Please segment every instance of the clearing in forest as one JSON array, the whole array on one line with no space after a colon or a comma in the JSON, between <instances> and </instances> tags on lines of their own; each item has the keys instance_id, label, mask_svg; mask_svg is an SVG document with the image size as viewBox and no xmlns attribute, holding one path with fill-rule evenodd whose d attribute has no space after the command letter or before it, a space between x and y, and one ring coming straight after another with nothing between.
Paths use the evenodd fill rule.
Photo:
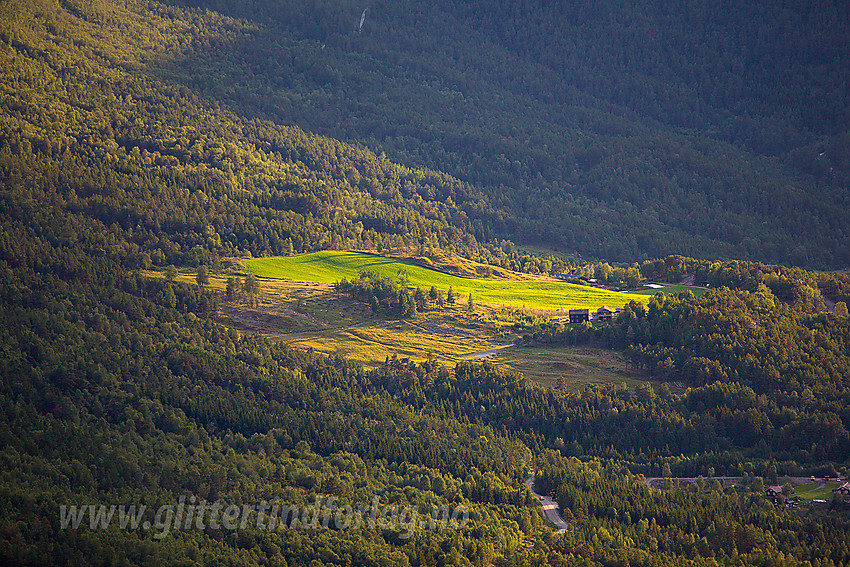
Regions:
<instances>
[{"instance_id":1,"label":"clearing in forest","mask_svg":"<svg viewBox=\"0 0 850 567\"><path fill-rule=\"evenodd\" d=\"M345 278L351 280L362 270L371 270L396 280L401 269L408 286L422 288L427 291L433 285L444 293L451 287L459 296L458 301L464 303L471 292L476 304L480 303L538 310L549 310L577 308L588 308L594 310L604 305L613 308L621 307L631 301L647 303L651 297L644 295L623 293L547 279L530 279L512 280L475 277L461 277L425 267L411 260L387 257L357 252L337 251L325 251L295 256L252 259L245 262L245 271L261 277L275 278L324 283L333 283Z\"/></svg>"}]
</instances>

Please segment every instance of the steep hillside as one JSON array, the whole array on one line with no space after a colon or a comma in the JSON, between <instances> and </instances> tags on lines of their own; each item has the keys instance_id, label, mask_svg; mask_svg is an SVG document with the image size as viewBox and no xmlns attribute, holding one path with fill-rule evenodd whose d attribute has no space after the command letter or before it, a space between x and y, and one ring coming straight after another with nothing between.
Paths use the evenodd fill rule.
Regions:
<instances>
[{"instance_id":1,"label":"steep hillside","mask_svg":"<svg viewBox=\"0 0 850 567\"><path fill-rule=\"evenodd\" d=\"M468 233L469 220L456 203L473 198L470 187L440 172L402 167L364 149L266 121L240 116L176 83L154 78L145 69L154 62L210 47L252 32L251 26L213 14L198 14L147 2L58 5L47 1L6 3L0 12L0 90L0 165L7 234L29 234L117 257L128 267L175 264L218 266L219 256L263 255L315 249L353 247L378 249L420 245L455 248L476 256L485 252ZM11 236L3 242L4 254L14 264L33 251L21 249L19 239Z\"/></svg>"},{"instance_id":2,"label":"steep hillside","mask_svg":"<svg viewBox=\"0 0 850 567\"><path fill-rule=\"evenodd\" d=\"M256 27L238 38L151 63L149 72L191 86L249 115L260 115L340 138L360 142L403 163L438 168L480 188L486 199L466 209L479 240L494 235L619 260L676 253L706 257L726 256L796 264L846 266L850 255L847 239L848 131L846 80L848 53L846 5L827 1L776 8L770 3L670 7L662 2L610 3L477 2L472 6L441 2L369 2L362 28L358 28L365 5L349 1L309 3L263 0L237 4L207 0L187 0L183 5L207 7L245 19Z\"/></svg>"},{"instance_id":3,"label":"steep hillside","mask_svg":"<svg viewBox=\"0 0 850 567\"><path fill-rule=\"evenodd\" d=\"M847 236L847 118L843 80L847 57L840 5L771 11L761 7L728 9L726 16L665 11L660 7L528 7L511 11L486 2L471 9L431 3L371 4L358 32L362 7L351 2L302 4L261 0L245 3L67 2L8 3L2 30L4 171L41 171L22 175L62 193L78 183L68 177L87 179L68 201L125 230L131 223L170 238L159 248L174 260L173 243L186 252L209 241L229 253L265 254L339 247L453 246L477 257L489 256L475 243L505 239L620 261L678 253L701 257L734 257L817 266L845 266L850 258ZM214 212L233 208L260 212L242 227ZM127 201L160 201L157 213L128 211ZM771 30L794 26L797 31L790 39ZM195 188L182 198L168 188ZM213 200L192 202L198 190Z\"/></svg>"}]
</instances>

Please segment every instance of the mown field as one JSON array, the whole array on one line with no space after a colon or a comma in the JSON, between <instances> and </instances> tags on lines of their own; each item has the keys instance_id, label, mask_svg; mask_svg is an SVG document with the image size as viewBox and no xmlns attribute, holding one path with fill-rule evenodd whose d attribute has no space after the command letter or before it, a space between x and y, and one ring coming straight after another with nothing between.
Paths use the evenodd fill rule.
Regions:
<instances>
[{"instance_id":1,"label":"mown field","mask_svg":"<svg viewBox=\"0 0 850 567\"><path fill-rule=\"evenodd\" d=\"M521 373L526 377L545 386L553 387L557 386L569 392L581 391L589 385L604 386L611 383L616 386L625 385L632 388L638 384L647 381L647 377L639 374L621 353L607 349L582 345L583 346L529 347L512 347L496 351L489 358L503 367Z\"/></svg>"},{"instance_id":2,"label":"mown field","mask_svg":"<svg viewBox=\"0 0 850 567\"><path fill-rule=\"evenodd\" d=\"M643 289L629 292L633 294L654 296L657 292L662 292L666 294L677 294L686 291L691 291L696 296L700 296L708 291L708 289L702 287L682 285L672 285L662 284L664 287L660 289L648 288L649 287Z\"/></svg>"},{"instance_id":3,"label":"mown field","mask_svg":"<svg viewBox=\"0 0 850 567\"><path fill-rule=\"evenodd\" d=\"M817 481L804 483L793 483L795 495L799 496L802 501L810 501L816 499L831 501L833 497L833 490L841 485L841 482L829 482L825 483Z\"/></svg>"},{"instance_id":4,"label":"mown field","mask_svg":"<svg viewBox=\"0 0 850 567\"><path fill-rule=\"evenodd\" d=\"M523 280L519 281L477 278L463 278L423 267L410 261L361 253L337 251L324 251L297 256L252 259L245 262L245 271L261 277L277 278L325 283L335 283L343 278L352 279L362 270L368 269L395 279L400 269L404 270L409 285L428 289L433 285L445 293L450 287L461 296L463 302L472 292L474 302L540 310L583 308L595 309L603 305L614 308L623 306L632 300L645 303L651 298L646 295L619 293L570 283L540 280Z\"/></svg>"}]
</instances>

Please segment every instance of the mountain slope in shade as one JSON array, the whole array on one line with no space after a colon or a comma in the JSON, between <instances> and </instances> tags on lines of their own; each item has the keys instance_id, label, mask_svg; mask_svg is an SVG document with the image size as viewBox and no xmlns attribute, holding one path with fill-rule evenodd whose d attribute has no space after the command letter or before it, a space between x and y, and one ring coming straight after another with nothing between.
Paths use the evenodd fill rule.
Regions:
<instances>
[{"instance_id":1,"label":"mountain slope in shade","mask_svg":"<svg viewBox=\"0 0 850 567\"><path fill-rule=\"evenodd\" d=\"M467 212L481 223L473 226L478 239L496 236L620 260L676 253L707 257L723 256L798 264L844 266L850 258L847 236L850 122L845 84L848 64L847 7L836 2L815 2L776 9L771 3L671 7L661 2L612 3L477 2L473 7L444 2L371 2L362 30L356 31L364 6L353 2L296 2L261 0L238 4L197 0L185 2L245 19L257 28L243 37L158 63L151 72L191 86L250 115L260 115L342 139L362 142L408 165L423 165L444 171L480 188L485 202Z\"/></svg>"}]
</instances>

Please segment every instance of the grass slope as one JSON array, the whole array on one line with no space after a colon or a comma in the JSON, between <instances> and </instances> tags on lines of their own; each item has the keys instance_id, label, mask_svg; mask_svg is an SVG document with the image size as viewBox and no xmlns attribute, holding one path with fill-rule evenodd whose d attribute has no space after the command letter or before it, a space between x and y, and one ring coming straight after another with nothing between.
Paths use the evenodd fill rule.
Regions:
<instances>
[{"instance_id":1,"label":"grass slope","mask_svg":"<svg viewBox=\"0 0 850 567\"><path fill-rule=\"evenodd\" d=\"M581 345L583 346L518 347L500 350L493 358L500 366L523 374L526 378L548 387L558 386L569 392L580 392L592 384L601 387L608 385L619 386L623 384L632 388L647 381L646 376L640 375L621 353L608 349Z\"/></svg>"},{"instance_id":2,"label":"grass slope","mask_svg":"<svg viewBox=\"0 0 850 567\"><path fill-rule=\"evenodd\" d=\"M551 310L559 308L597 308L604 305L614 308L623 306L632 300L645 303L649 300L648 296L613 292L569 283L546 281L511 281L484 279L462 278L423 267L409 261L354 252L325 251L297 256L254 259L246 262L245 267L246 271L262 277L280 278L325 283L333 283L343 278L352 279L362 270L369 269L396 279L399 268L406 270L409 285L429 289L432 285L445 292L451 286L454 291L462 295L461 302L471 293L475 302L536 309Z\"/></svg>"},{"instance_id":3,"label":"grass slope","mask_svg":"<svg viewBox=\"0 0 850 567\"><path fill-rule=\"evenodd\" d=\"M656 293L661 292L667 294L678 294L686 291L690 291L697 297L702 295L709 290L706 288L696 286L676 285L671 285L663 284L663 288L658 289L652 288L647 288L630 292L634 294L654 296Z\"/></svg>"}]
</instances>

